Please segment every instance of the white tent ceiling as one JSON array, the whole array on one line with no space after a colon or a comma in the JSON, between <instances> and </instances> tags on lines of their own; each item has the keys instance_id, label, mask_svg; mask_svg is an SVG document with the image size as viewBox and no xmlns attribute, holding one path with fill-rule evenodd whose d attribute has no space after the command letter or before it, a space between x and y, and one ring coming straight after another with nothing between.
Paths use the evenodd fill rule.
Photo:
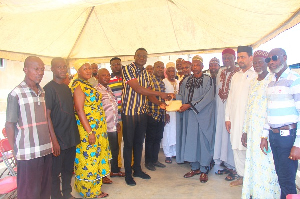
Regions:
<instances>
[{"instance_id":1,"label":"white tent ceiling","mask_svg":"<svg viewBox=\"0 0 300 199\"><path fill-rule=\"evenodd\" d=\"M131 58L137 48L144 47L152 57L160 54L210 52L221 50L226 47L235 47L239 45L250 45L256 47L274 37L283 31L295 25L300 22L300 0L185 0L21 0L0 0L0 24L1 28L0 39L0 57L13 60L23 60L29 55L38 55L48 62L53 57L63 57L72 60L84 58L95 59L99 62L105 62L113 56L120 56L126 60Z\"/></svg>"}]
</instances>

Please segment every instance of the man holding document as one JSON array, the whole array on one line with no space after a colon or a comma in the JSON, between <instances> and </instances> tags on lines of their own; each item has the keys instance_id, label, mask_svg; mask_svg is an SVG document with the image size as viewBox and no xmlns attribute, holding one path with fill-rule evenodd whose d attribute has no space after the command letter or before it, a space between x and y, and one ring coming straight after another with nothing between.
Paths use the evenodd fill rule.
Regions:
<instances>
[{"instance_id":1,"label":"man holding document","mask_svg":"<svg viewBox=\"0 0 300 199\"><path fill-rule=\"evenodd\" d=\"M166 123L164 129L162 143L164 153L166 157L165 162L171 165L172 161L171 157L175 157L176 155L176 111L179 109L176 109L176 104L177 100L172 100L170 101L166 101L166 104L168 104L167 108L166 117ZM175 67L175 63L171 62L168 62L166 66L166 74L167 76L163 81L165 85L166 91L168 93L172 93L177 94L179 89L179 80L175 79L176 72Z\"/></svg>"},{"instance_id":2,"label":"man holding document","mask_svg":"<svg viewBox=\"0 0 300 199\"><path fill-rule=\"evenodd\" d=\"M181 156L182 160L190 162L191 167L191 171L185 174L184 177L187 178L200 174L200 182L204 183L208 181L208 174L210 163L213 157L214 137L214 113L215 109L214 96L214 86L211 78L207 75L203 74L202 70L203 68L203 58L197 55L192 58L192 70L193 74L183 80L179 94L175 96L177 100L182 100L182 105L179 111L182 115L182 121L181 129L177 129L181 132L181 154L176 154Z\"/></svg>"}]
</instances>

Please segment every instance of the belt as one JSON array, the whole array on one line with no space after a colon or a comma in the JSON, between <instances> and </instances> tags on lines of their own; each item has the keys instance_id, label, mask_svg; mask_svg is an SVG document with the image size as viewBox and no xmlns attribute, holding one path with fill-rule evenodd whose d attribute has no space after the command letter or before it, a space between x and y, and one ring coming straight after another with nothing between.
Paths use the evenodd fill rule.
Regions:
<instances>
[{"instance_id":1,"label":"belt","mask_svg":"<svg viewBox=\"0 0 300 199\"><path fill-rule=\"evenodd\" d=\"M272 133L280 133L280 130L289 130L297 128L297 123L293 123L293 124L286 125L278 128L272 128L270 129L274 132Z\"/></svg>"}]
</instances>

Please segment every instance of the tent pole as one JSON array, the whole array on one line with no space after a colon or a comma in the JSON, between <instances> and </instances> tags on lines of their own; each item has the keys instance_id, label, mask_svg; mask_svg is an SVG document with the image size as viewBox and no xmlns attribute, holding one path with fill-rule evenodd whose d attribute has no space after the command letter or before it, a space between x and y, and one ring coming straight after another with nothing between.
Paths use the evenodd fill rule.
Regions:
<instances>
[{"instance_id":1,"label":"tent pole","mask_svg":"<svg viewBox=\"0 0 300 199\"><path fill-rule=\"evenodd\" d=\"M96 6L93 6L90 11L81 30L71 50L67 58L68 61L70 57L80 38L86 26L93 11L95 7Z\"/></svg>"}]
</instances>

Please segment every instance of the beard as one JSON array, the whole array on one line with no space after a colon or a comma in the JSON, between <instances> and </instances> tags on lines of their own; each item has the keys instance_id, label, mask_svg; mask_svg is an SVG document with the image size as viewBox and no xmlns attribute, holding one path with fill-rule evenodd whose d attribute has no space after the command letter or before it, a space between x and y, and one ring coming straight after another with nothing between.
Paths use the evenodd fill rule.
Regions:
<instances>
[{"instance_id":1,"label":"beard","mask_svg":"<svg viewBox=\"0 0 300 199\"><path fill-rule=\"evenodd\" d=\"M284 68L284 64L281 65L277 68L273 70L270 71L274 73L275 73L275 74L279 72Z\"/></svg>"},{"instance_id":2,"label":"beard","mask_svg":"<svg viewBox=\"0 0 300 199\"><path fill-rule=\"evenodd\" d=\"M262 69L261 71L257 72L255 72L259 75L263 73Z\"/></svg>"}]
</instances>

